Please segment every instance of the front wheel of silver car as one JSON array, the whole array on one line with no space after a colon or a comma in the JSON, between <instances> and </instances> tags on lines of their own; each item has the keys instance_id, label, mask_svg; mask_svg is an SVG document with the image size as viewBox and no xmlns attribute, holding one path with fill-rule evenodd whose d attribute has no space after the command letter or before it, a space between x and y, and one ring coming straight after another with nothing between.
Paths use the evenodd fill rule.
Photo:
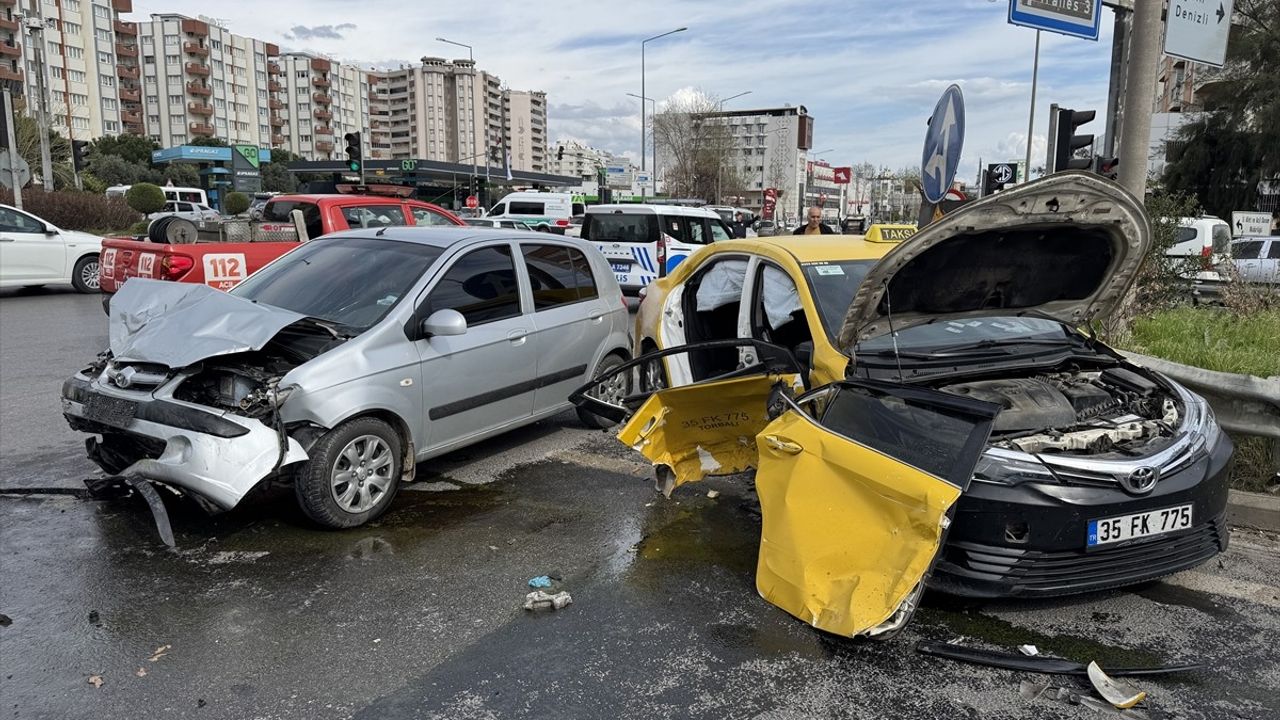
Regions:
<instances>
[{"instance_id":1,"label":"front wheel of silver car","mask_svg":"<svg viewBox=\"0 0 1280 720\"><path fill-rule=\"evenodd\" d=\"M630 372L617 373L606 379L591 390L588 394L614 405L621 405L630 390ZM612 420L597 415L580 407L576 409L579 418L587 427L595 429L607 429L616 423ZM597 366L592 376L593 379L614 369L623 364L622 358L611 354L605 356Z\"/></svg>"},{"instance_id":2,"label":"front wheel of silver car","mask_svg":"<svg viewBox=\"0 0 1280 720\"><path fill-rule=\"evenodd\" d=\"M383 514L389 507L397 491L402 471L402 449L400 437L390 425L378 418L364 417L343 423L320 438L310 450L310 459L299 472L295 482L295 491L301 507L309 518L329 528L347 528L359 526Z\"/></svg>"}]
</instances>

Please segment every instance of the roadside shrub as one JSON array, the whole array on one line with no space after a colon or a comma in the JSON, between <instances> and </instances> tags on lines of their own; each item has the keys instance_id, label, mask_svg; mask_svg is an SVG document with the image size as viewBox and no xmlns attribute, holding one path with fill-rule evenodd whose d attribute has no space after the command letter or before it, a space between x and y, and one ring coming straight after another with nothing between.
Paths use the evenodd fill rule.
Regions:
<instances>
[{"instance_id":1,"label":"roadside shrub","mask_svg":"<svg viewBox=\"0 0 1280 720\"><path fill-rule=\"evenodd\" d=\"M27 190L23 195L23 210L63 229L90 232L97 234L107 234L126 230L140 219L138 213L131 209L123 199L77 191L62 191L47 193L36 190ZM10 190L0 188L0 202L13 206L13 196Z\"/></svg>"},{"instance_id":2,"label":"roadside shrub","mask_svg":"<svg viewBox=\"0 0 1280 720\"><path fill-rule=\"evenodd\" d=\"M159 186L149 183L139 183L130 187L125 197L129 207L144 215L160 211L164 208L166 201L163 191Z\"/></svg>"},{"instance_id":3,"label":"roadside shrub","mask_svg":"<svg viewBox=\"0 0 1280 720\"><path fill-rule=\"evenodd\" d=\"M238 215L247 211L250 205L250 199L245 193L237 192L231 192L224 198L224 207L227 214L232 215Z\"/></svg>"},{"instance_id":4,"label":"roadside shrub","mask_svg":"<svg viewBox=\"0 0 1280 720\"><path fill-rule=\"evenodd\" d=\"M146 235L150 226L150 221L142 220L133 224L128 230L128 234L133 236Z\"/></svg>"}]
</instances>

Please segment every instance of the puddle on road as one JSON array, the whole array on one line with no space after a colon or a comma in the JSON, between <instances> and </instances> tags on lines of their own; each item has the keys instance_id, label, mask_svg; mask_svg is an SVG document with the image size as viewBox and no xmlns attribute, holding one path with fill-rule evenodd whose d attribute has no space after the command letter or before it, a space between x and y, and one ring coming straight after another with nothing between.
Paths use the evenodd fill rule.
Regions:
<instances>
[{"instance_id":1,"label":"puddle on road","mask_svg":"<svg viewBox=\"0 0 1280 720\"><path fill-rule=\"evenodd\" d=\"M1148 600L1165 605L1174 605L1200 611L1217 619L1233 622L1241 619L1241 613L1210 594L1200 591L1163 582L1158 581L1138 586L1130 591Z\"/></svg>"},{"instance_id":2,"label":"puddle on road","mask_svg":"<svg viewBox=\"0 0 1280 720\"><path fill-rule=\"evenodd\" d=\"M726 493L713 500L699 495L669 501L658 496L657 503L681 503L675 510L662 509L649 517L642 538L636 546L635 561L624 575L625 581L647 589L659 589L669 585L673 576L697 579L712 569L718 569L753 586L758 553L760 529L759 518L744 510L745 501L740 495Z\"/></svg>"}]
</instances>

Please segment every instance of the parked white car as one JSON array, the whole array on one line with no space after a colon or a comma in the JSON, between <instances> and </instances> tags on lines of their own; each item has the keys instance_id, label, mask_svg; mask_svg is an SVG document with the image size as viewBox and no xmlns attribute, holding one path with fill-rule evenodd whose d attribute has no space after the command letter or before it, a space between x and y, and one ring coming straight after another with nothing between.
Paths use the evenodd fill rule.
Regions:
<instances>
[{"instance_id":1,"label":"parked white car","mask_svg":"<svg viewBox=\"0 0 1280 720\"><path fill-rule=\"evenodd\" d=\"M1280 284L1280 236L1250 236L1234 239L1230 250L1239 279L1246 282Z\"/></svg>"},{"instance_id":2,"label":"parked white car","mask_svg":"<svg viewBox=\"0 0 1280 720\"><path fill-rule=\"evenodd\" d=\"M221 216L218 211L206 205L196 203L180 201L168 201L165 206L164 210L148 215L149 219L153 220L164 217L177 217L188 220L198 225L219 220Z\"/></svg>"},{"instance_id":3,"label":"parked white car","mask_svg":"<svg viewBox=\"0 0 1280 720\"><path fill-rule=\"evenodd\" d=\"M0 205L0 288L17 287L36 287L48 284L71 284L81 293L99 293L99 260L102 238L83 232L63 230L35 216L7 205Z\"/></svg>"}]
</instances>

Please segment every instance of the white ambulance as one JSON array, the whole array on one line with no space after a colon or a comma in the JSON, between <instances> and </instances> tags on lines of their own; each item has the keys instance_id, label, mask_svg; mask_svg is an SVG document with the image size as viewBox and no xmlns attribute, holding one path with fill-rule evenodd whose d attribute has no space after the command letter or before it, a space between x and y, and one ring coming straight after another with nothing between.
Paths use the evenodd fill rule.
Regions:
<instances>
[{"instance_id":1,"label":"white ambulance","mask_svg":"<svg viewBox=\"0 0 1280 720\"><path fill-rule=\"evenodd\" d=\"M596 246L610 263L617 281L625 294L634 296L654 280L665 275L695 250L712 242L731 239L732 234L728 226L714 210L673 205L626 204L588 206L580 236Z\"/></svg>"}]
</instances>

